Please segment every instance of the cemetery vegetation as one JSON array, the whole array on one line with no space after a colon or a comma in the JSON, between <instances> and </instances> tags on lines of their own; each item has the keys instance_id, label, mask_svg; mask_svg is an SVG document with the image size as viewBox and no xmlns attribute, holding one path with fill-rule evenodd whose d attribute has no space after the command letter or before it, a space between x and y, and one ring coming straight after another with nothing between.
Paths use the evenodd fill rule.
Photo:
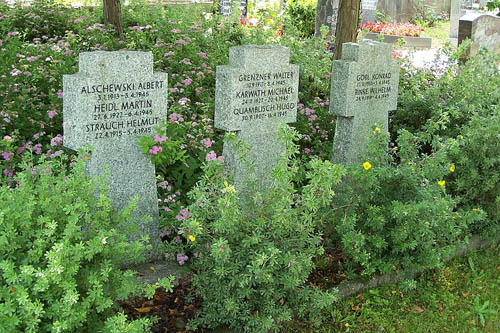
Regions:
<instances>
[{"instance_id":1,"label":"cemetery vegetation","mask_svg":"<svg viewBox=\"0 0 500 333\"><path fill-rule=\"evenodd\" d=\"M335 286L338 281L393 272L402 273L442 265L444 258L473 234L492 235L498 234L500 197L498 132L500 96L499 57L484 52L462 64L458 62L464 49L446 51L453 64L418 71L402 59L398 107L390 116L390 136L384 136L374 125L371 146L362 164L345 167L329 164L336 118L329 115L331 57L325 39L303 38L311 33L293 13L287 20L261 14L251 26L218 19L207 6L151 6L136 1L123 8L124 35L117 40L111 27L100 24L100 8L64 8L37 2L28 7L0 6L0 141L2 253L0 263L0 318L11 331L47 332L59 327L61 331L79 330L129 332L145 330L149 321L130 322L114 308L114 303L144 288L132 283L133 273L117 270L124 260L139 260L142 244L128 243L118 231L126 215L114 216L99 184L92 183L83 175L83 162L74 159L75 153L62 147L62 74L76 73L79 52L127 49L153 51L155 71L169 73L168 119L153 137L141 139L140 145L156 164L161 236L168 247L168 258L192 272L192 282L204 303L191 327L212 327L223 324L252 331L276 330L282 322L299 317L319 324L334 306L335 290L322 289L318 286ZM298 117L293 130L282 132L287 151L274 173L277 186L263 192L256 190L247 199L248 207L238 197L230 176L223 173L223 133L214 128L215 66L228 63L228 49L233 45L278 43L290 48L291 62L300 66ZM341 279L333 281L321 277L323 271ZM227 142L240 146L229 134ZM95 188L101 189L102 196L94 197ZM415 287L415 282L407 279L406 286Z\"/></svg>"},{"instance_id":2,"label":"cemetery vegetation","mask_svg":"<svg viewBox=\"0 0 500 333\"><path fill-rule=\"evenodd\" d=\"M41 158L35 165L30 151L17 166L20 170L10 179L3 178L0 190L0 221L3 229L0 238L0 332L142 332L150 328L151 322L145 318L134 321L125 321L124 313L119 313L116 301L126 299L132 295L145 293L151 296L159 285L140 285L132 270L121 270L122 266L142 262L146 245L141 241L129 242L123 228L131 229L126 222L134 208L132 204L119 215L113 213L109 200L105 198L106 189L84 174L85 166L83 160L68 160L64 155L51 159ZM161 282L167 289L171 288L171 281L167 278ZM100 194L95 196L97 190Z\"/></svg>"}]
</instances>

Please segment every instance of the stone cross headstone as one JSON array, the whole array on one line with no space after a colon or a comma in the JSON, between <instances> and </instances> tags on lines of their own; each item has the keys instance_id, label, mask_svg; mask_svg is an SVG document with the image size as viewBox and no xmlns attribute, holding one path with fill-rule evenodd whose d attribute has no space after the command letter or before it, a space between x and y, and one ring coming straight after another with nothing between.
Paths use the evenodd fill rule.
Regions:
<instances>
[{"instance_id":1,"label":"stone cross headstone","mask_svg":"<svg viewBox=\"0 0 500 333\"><path fill-rule=\"evenodd\" d=\"M335 133L332 160L337 163L350 164L362 162L365 149L369 139L373 136L374 125L378 126L383 134L388 132L388 111L396 109L398 92L399 76L399 64L392 59L392 45L363 39L360 43L343 43L342 59L333 61L332 68L330 113L336 115L336 129Z\"/></svg>"},{"instance_id":2,"label":"stone cross headstone","mask_svg":"<svg viewBox=\"0 0 500 333\"><path fill-rule=\"evenodd\" d=\"M159 240L157 227L158 213L157 192L154 165L137 144L136 136L151 136L155 134L154 127L160 126L167 114L167 73L153 73L153 57L151 52L120 51L112 52L99 51L81 53L79 57L79 71L76 75L63 75L63 90L64 146L76 150L88 145L93 147L92 155L87 163L87 170L90 175L101 175L107 172L109 183L108 196L114 209L119 210L125 208L133 198L137 197L137 208L130 222L139 224L140 237L149 236L154 251L147 255L153 260L157 255L156 250Z\"/></svg>"},{"instance_id":3,"label":"stone cross headstone","mask_svg":"<svg viewBox=\"0 0 500 333\"><path fill-rule=\"evenodd\" d=\"M265 186L271 181L271 172L284 149L278 139L278 131L281 124L292 123L296 121L298 94L299 70L298 66L289 64L290 52L288 48L280 46L261 46L248 45L229 48L229 65L217 66L216 80L215 127L228 131L236 131L238 136L251 147L248 158L254 163L256 175L261 184ZM231 146L226 144L223 153L227 164L233 174L237 188L243 186L246 170L244 165L239 163Z\"/></svg>"},{"instance_id":4,"label":"stone cross headstone","mask_svg":"<svg viewBox=\"0 0 500 333\"><path fill-rule=\"evenodd\" d=\"M315 36L317 37L321 35L320 28L324 25L328 26L332 37L334 37L336 33L336 29L338 12L339 4L340 0L325 0L323 1L318 1L316 12L315 31Z\"/></svg>"},{"instance_id":5,"label":"stone cross headstone","mask_svg":"<svg viewBox=\"0 0 500 333\"><path fill-rule=\"evenodd\" d=\"M373 22L376 20L376 12L378 1L379 0L362 0L362 5L361 3L362 11L362 23L364 23L368 21Z\"/></svg>"}]
</instances>

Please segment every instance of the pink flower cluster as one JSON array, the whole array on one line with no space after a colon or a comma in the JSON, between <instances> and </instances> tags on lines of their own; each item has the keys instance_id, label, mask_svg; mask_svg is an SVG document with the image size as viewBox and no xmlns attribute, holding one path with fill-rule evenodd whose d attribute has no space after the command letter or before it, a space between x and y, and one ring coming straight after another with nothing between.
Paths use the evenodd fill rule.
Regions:
<instances>
[{"instance_id":1,"label":"pink flower cluster","mask_svg":"<svg viewBox=\"0 0 500 333\"><path fill-rule=\"evenodd\" d=\"M153 155L157 155L158 153L163 151L163 148L160 146L153 146L153 147L149 149L149 153Z\"/></svg>"},{"instance_id":2,"label":"pink flower cluster","mask_svg":"<svg viewBox=\"0 0 500 333\"><path fill-rule=\"evenodd\" d=\"M186 209L182 209L179 211L179 215L176 216L176 218L178 221L182 221L186 220L189 216L188 211Z\"/></svg>"},{"instance_id":3,"label":"pink flower cluster","mask_svg":"<svg viewBox=\"0 0 500 333\"><path fill-rule=\"evenodd\" d=\"M160 137L159 135L155 135L153 140L158 143L161 143L169 139L168 138L167 136L162 136Z\"/></svg>"},{"instance_id":4,"label":"pink flower cluster","mask_svg":"<svg viewBox=\"0 0 500 333\"><path fill-rule=\"evenodd\" d=\"M208 162L214 160L218 160L222 163L224 163L224 156L221 156L223 155L217 157L217 154L213 150L209 152L208 152L205 158L205 161Z\"/></svg>"},{"instance_id":5,"label":"pink flower cluster","mask_svg":"<svg viewBox=\"0 0 500 333\"><path fill-rule=\"evenodd\" d=\"M182 265L189 259L188 256L186 256L180 253L178 253L176 259L177 257L177 260L180 266L181 265Z\"/></svg>"}]
</instances>

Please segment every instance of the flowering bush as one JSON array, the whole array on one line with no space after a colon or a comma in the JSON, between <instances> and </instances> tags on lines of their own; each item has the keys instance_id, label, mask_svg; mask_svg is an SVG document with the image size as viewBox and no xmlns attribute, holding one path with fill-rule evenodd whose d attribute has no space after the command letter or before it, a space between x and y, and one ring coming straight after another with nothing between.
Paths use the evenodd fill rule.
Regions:
<instances>
[{"instance_id":1,"label":"flowering bush","mask_svg":"<svg viewBox=\"0 0 500 333\"><path fill-rule=\"evenodd\" d=\"M400 134L397 146L392 148L390 153L386 152L387 138L380 133L380 129L375 128L365 162L350 166L345 180L334 188L336 193L332 210L326 213L331 217L322 219L326 222L327 243L334 248L336 244L341 244L348 274L361 271L362 275L371 275L375 273L387 274L396 270L416 270L439 266L444 258L452 254L457 245L461 245L470 225L485 220L485 214L480 210L455 211L456 201L447 192L445 179L450 173L451 164L445 147L438 149L428 156L418 157L418 142L412 134L403 130ZM393 155L400 159L396 164Z\"/></svg>"},{"instance_id":2,"label":"flowering bush","mask_svg":"<svg viewBox=\"0 0 500 333\"><path fill-rule=\"evenodd\" d=\"M373 23L368 21L361 25L360 29L364 30L368 30L369 32L400 36L404 36L417 37L421 36L422 30L423 30L421 26L416 24L408 23L395 23L381 22Z\"/></svg>"},{"instance_id":3,"label":"flowering bush","mask_svg":"<svg viewBox=\"0 0 500 333\"><path fill-rule=\"evenodd\" d=\"M130 215L132 205L119 216L114 215L105 194L105 189L97 187L84 173L85 167L83 161L72 163L72 171L66 171L66 161L60 157L49 161L42 160L37 165L28 160L13 178L14 187L0 186L0 259L0 319L2 332L97 332L106 327L121 325L121 332L144 332L149 326L149 321L126 322L123 315L112 317L116 311L114 302L145 290L137 282L133 270L120 271L121 265L142 262L145 245L139 241L128 242L125 230L129 230L130 223L125 223ZM170 279L165 279L161 284L170 290ZM158 285L147 288L149 294L155 289ZM97 188L101 193L98 198L94 194Z\"/></svg>"},{"instance_id":4,"label":"flowering bush","mask_svg":"<svg viewBox=\"0 0 500 333\"><path fill-rule=\"evenodd\" d=\"M203 7L145 6L136 1L123 8L124 35L115 40L113 28L100 24L100 13L91 9L68 9L35 5L27 8L0 6L0 179L2 196L26 194L31 200L25 204L50 221L55 220L57 233L41 240L49 230L28 219L28 230L20 229L11 219L5 229L10 238L4 257L15 266L7 273L0 271L1 290L0 313L15 333L18 318L29 318L40 332L58 321L73 328L83 323L108 331L142 330L146 322L127 322L123 315L107 317L117 291L108 282L120 287L127 284L128 276L105 275L107 280L94 279L101 266L105 274L111 252L88 254L96 266L81 258L62 258L64 270L61 280L53 273L48 288L40 292L28 266L43 272L51 270L60 258L49 250L62 243L68 254L80 245L63 243L66 234L73 240L88 236L96 250L115 249L117 256L125 251L116 235L103 240L97 229L83 236L70 223L93 218L104 234L115 235L111 222L101 216L108 213L107 204L91 201L89 184L72 181L70 169L80 172L81 166L69 163L74 152L62 147L62 74L76 73L79 52L101 50L147 50L153 53L155 71L169 72L168 118L152 137L139 138L140 146L156 165L162 238L169 244L168 258L194 271L197 290L206 303L201 315L192 325L212 327L222 322L249 330L276 328L294 312L321 323L320 310L332 302L332 295L306 286L304 282L323 252L321 246L342 251L350 277L354 271L369 275L395 269L433 267L472 231L486 233L498 227L499 182L498 175L498 118L499 92L498 57L484 53L464 64L456 64L462 48L456 54L448 53L451 64L420 71L402 62L398 109L390 114L391 151L385 152L385 137L375 130L372 151L360 164L348 168L343 183L337 182L344 169L321 161L330 159L336 118L329 114L331 56L323 39L299 38L312 27L309 4L299 17L273 18L264 15L240 25L202 12ZM275 174L279 186L250 199L247 207L223 170L223 132L214 128L215 66L228 63L228 47L242 44L279 44L290 48L291 62L300 66L298 116L293 128L301 134L296 146L288 148L297 153L289 166L282 160ZM416 26L382 23L364 25L381 33L416 36L422 29ZM46 241L49 255L33 264L29 244ZM61 299L76 289L79 296L74 317L70 317ZM30 308L9 306L24 299L9 290L15 281L26 291ZM103 317L89 308L97 298L103 302ZM63 187L69 180L44 178L49 171L55 176L66 174L74 188ZM25 213L16 203L25 201L9 198L17 216ZM40 304L51 311L37 312L41 322L32 321ZM83 204L101 211L96 214L79 210ZM24 181L38 178L29 192ZM332 200L328 189L335 183L337 194ZM102 295L87 294L93 287L103 291ZM57 189L64 197L47 195ZM32 161L28 170L22 161L28 158ZM29 259L19 257L24 248ZM323 209L313 205L320 199Z\"/></svg>"},{"instance_id":5,"label":"flowering bush","mask_svg":"<svg viewBox=\"0 0 500 333\"><path fill-rule=\"evenodd\" d=\"M193 255L189 258L186 251L174 258L181 263L189 261L193 270L193 286L196 294L203 299L202 314L190 324L192 328L203 327L216 327L223 323L235 329L253 332L264 332L277 329L282 322L290 320L293 311L302 316L307 315L319 325L321 321L320 311L333 303L334 295L306 286L305 282L314 266L312 259L323 253L317 221L314 217L319 209L328 205L333 194L332 186L340 180L344 168L315 159L310 163L307 173L308 185L296 193L292 180L299 169L296 161L290 159L299 151L293 142L297 135L294 131L281 132L288 151L280 160L273 173L275 184L268 190L257 190L257 184L248 184L251 197L238 191L232 184L220 161L210 161L203 167L205 174L190 194L193 203L181 212L181 226L171 231L179 238L170 243L170 254L188 250ZM234 136L228 135L228 142L236 147L241 155L243 149Z\"/></svg>"}]
</instances>

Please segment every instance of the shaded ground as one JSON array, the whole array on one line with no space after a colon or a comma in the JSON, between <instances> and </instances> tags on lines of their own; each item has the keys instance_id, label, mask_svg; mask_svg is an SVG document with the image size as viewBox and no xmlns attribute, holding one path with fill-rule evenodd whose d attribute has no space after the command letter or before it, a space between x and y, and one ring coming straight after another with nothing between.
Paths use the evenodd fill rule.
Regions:
<instances>
[{"instance_id":1,"label":"shaded ground","mask_svg":"<svg viewBox=\"0 0 500 333\"><path fill-rule=\"evenodd\" d=\"M152 332L156 333L179 332L187 332L186 327L187 322L195 316L196 312L201 306L201 300L190 297L190 283L189 279L179 280L179 284L174 288L172 293L168 293L162 288L157 290L152 300L148 300L143 298L130 299L123 303L121 305L126 315L131 319L136 319L146 317L158 317L157 321L153 326Z\"/></svg>"}]
</instances>

